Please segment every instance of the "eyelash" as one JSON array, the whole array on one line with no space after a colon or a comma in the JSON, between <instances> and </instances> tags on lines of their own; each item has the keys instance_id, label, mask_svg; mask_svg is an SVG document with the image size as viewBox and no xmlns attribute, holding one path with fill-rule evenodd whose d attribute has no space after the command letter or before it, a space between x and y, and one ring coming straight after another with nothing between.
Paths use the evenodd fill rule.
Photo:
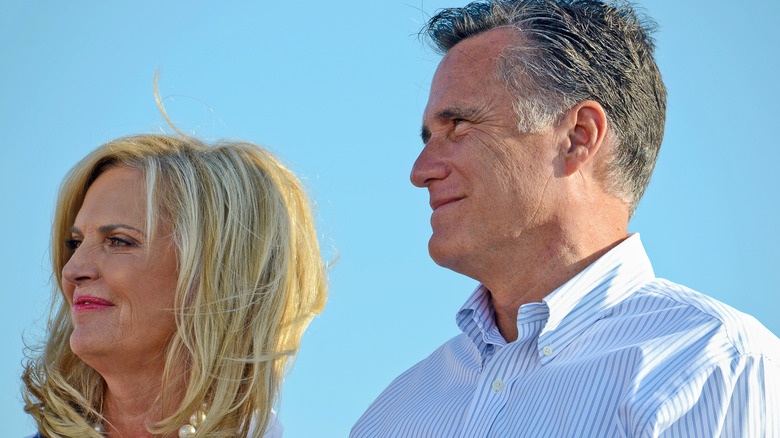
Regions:
<instances>
[{"instance_id":1,"label":"eyelash","mask_svg":"<svg viewBox=\"0 0 780 438\"><path fill-rule=\"evenodd\" d=\"M112 245L110 246L130 246L133 244L132 243L124 239L119 238L115 237L109 237L105 240L108 240Z\"/></svg>"},{"instance_id":2,"label":"eyelash","mask_svg":"<svg viewBox=\"0 0 780 438\"><path fill-rule=\"evenodd\" d=\"M105 239L109 242L109 246L116 247L120 247L131 246L133 243L127 240L115 237L108 237ZM82 241L77 239L69 239L65 241L65 246L69 251L74 251L81 245Z\"/></svg>"}]
</instances>

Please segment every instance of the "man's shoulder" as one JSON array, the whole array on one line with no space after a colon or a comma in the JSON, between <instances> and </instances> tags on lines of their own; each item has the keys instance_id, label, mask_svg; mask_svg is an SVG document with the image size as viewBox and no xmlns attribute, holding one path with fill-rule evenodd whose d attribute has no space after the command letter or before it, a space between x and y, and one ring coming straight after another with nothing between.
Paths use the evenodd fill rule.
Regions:
<instances>
[{"instance_id":1,"label":"man's shoulder","mask_svg":"<svg viewBox=\"0 0 780 438\"><path fill-rule=\"evenodd\" d=\"M621 307L634 309L638 313L643 313L648 317L656 317L671 330L694 330L702 336L709 336L724 343L723 348L732 348L735 355L746 355L757 354L764 355L780 364L780 340L754 317L738 310L716 299L682 285L659 278L642 285ZM676 318L669 318L672 314Z\"/></svg>"},{"instance_id":2,"label":"man's shoulder","mask_svg":"<svg viewBox=\"0 0 780 438\"><path fill-rule=\"evenodd\" d=\"M614 351L630 352L636 359L636 366L629 371L631 389L622 396L620 411L629 430L666 427L680 419L684 413L717 408L726 411L730 403L730 393L738 398L751 394L762 394L773 385L767 379L776 379L780 374L780 340L753 317L709 296L664 279L654 279L641 286L602 319L611 333L621 329L632 333L617 341Z\"/></svg>"},{"instance_id":3,"label":"man's shoulder","mask_svg":"<svg viewBox=\"0 0 780 438\"><path fill-rule=\"evenodd\" d=\"M479 355L472 341L465 334L459 334L441 345L428 356L409 368L393 380L369 407L352 429L349 437L398 436L406 436L410 431L403 429L405 424L430 424L429 408L453 399L451 383L452 370L456 369L459 376L474 376L480 372Z\"/></svg>"},{"instance_id":4,"label":"man's shoulder","mask_svg":"<svg viewBox=\"0 0 780 438\"><path fill-rule=\"evenodd\" d=\"M479 367L479 353L471 340L465 334L460 333L442 344L427 356L412 366L394 380L390 386L401 384L408 384L408 380L413 380L417 378L422 374L427 374L438 368L445 367L450 367L454 364L467 367L472 366Z\"/></svg>"}]
</instances>

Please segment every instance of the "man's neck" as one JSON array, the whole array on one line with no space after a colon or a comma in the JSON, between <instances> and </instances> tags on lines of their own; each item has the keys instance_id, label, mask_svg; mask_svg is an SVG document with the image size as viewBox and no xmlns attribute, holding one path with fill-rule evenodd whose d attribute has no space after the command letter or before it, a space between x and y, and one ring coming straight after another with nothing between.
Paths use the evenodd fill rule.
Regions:
<instances>
[{"instance_id":1,"label":"man's neck","mask_svg":"<svg viewBox=\"0 0 780 438\"><path fill-rule=\"evenodd\" d=\"M479 279L486 288L490 291L498 330L507 342L515 341L518 335L517 316L519 307L527 303L538 302L589 266L626 238L625 232L618 237L607 239L597 244L572 246L563 241L547 246L549 251L537 253L534 257L532 263L514 263L514 267L532 266L532 269L522 268L507 268L500 271L494 271L495 275L484 279Z\"/></svg>"}]
</instances>

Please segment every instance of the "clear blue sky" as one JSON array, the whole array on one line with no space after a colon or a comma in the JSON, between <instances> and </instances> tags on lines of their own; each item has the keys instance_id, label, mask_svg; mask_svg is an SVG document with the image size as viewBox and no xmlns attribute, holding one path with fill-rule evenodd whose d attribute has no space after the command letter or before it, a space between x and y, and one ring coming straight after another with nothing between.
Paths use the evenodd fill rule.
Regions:
<instances>
[{"instance_id":1,"label":"clear blue sky","mask_svg":"<svg viewBox=\"0 0 780 438\"><path fill-rule=\"evenodd\" d=\"M419 127L428 87L439 58L415 38L421 23L438 8L465 4L448 0L314 1L282 2L124 1L27 2L0 0L0 199L8 249L0 257L4 303L0 315L5 359L0 363L0 409L4 436L20 437L33 431L19 397L23 336L32 341L42 333L51 286L48 259L49 226L56 189L65 172L88 151L117 136L167 129L152 96L154 70L161 68L160 90L170 115L182 130L210 139L232 137L263 143L284 157L308 185L317 203L319 231L326 258L340 257L330 271L332 291L326 311L311 324L295 367L286 382L280 413L288 437L345 436L353 423L390 380L457 332L453 316L476 282L436 266L427 256L430 212L426 193L408 183L409 170L420 149ZM658 275L700 290L754 316L775 333L780 335L780 206L776 179L780 56L780 2L760 0L742 6L724 0L644 0L644 7L659 23L657 59L669 90L667 129L655 175L629 229L640 232Z\"/></svg>"}]
</instances>

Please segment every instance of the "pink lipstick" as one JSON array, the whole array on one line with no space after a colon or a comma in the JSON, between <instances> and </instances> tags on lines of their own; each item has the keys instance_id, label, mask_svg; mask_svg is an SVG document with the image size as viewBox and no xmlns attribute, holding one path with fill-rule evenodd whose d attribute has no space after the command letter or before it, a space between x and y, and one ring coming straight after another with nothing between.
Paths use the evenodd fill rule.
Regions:
<instances>
[{"instance_id":1,"label":"pink lipstick","mask_svg":"<svg viewBox=\"0 0 780 438\"><path fill-rule=\"evenodd\" d=\"M99 310L114 306L114 304L104 299L96 297L84 295L80 295L75 297L74 296L73 310L78 312L82 311Z\"/></svg>"}]
</instances>

